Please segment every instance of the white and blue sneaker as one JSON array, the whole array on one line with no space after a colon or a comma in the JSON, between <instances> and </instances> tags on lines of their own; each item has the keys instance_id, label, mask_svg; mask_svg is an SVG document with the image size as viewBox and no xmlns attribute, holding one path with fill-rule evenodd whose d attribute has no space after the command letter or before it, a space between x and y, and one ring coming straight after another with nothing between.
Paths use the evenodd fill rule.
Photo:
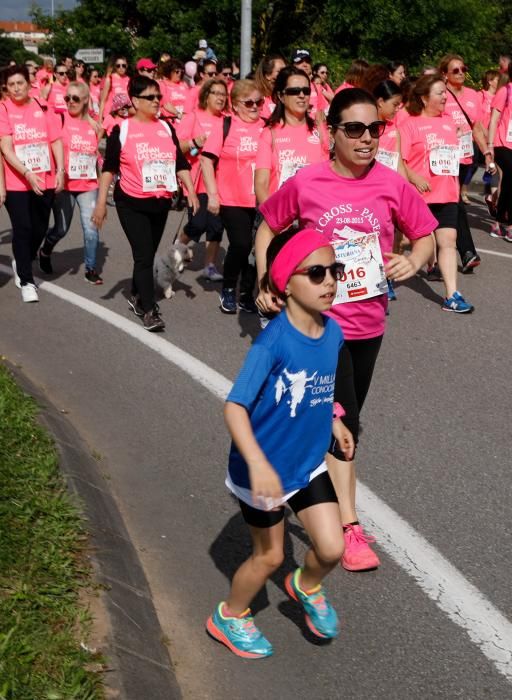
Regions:
<instances>
[{"instance_id":1,"label":"white and blue sneaker","mask_svg":"<svg viewBox=\"0 0 512 700\"><path fill-rule=\"evenodd\" d=\"M461 294L457 291L450 297L445 299L442 305L442 310L448 311L452 311L456 313L470 313L474 310L474 306L467 302Z\"/></svg>"},{"instance_id":2,"label":"white and blue sneaker","mask_svg":"<svg viewBox=\"0 0 512 700\"><path fill-rule=\"evenodd\" d=\"M223 288L220 297L220 308L223 313L230 314L236 314L237 310L236 294L234 288Z\"/></svg>"}]
</instances>

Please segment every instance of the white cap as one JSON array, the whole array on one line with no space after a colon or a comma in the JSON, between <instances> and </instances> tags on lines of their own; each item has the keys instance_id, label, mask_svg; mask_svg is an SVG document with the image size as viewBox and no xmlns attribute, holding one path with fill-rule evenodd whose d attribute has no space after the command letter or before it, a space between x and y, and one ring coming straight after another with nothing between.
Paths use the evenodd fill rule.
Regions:
<instances>
[{"instance_id":1,"label":"white cap","mask_svg":"<svg viewBox=\"0 0 512 700\"><path fill-rule=\"evenodd\" d=\"M208 45L206 40L205 39L201 39L200 41L199 39L199 48L202 49L206 49Z\"/></svg>"}]
</instances>

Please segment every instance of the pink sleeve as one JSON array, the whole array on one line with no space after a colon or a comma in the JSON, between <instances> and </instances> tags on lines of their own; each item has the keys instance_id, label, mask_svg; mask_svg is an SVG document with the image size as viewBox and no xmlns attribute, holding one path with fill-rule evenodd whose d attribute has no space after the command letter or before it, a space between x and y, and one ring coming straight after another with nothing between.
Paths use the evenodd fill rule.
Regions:
<instances>
[{"instance_id":1,"label":"pink sleeve","mask_svg":"<svg viewBox=\"0 0 512 700\"><path fill-rule=\"evenodd\" d=\"M401 192L399 209L395 212L393 218L396 225L409 239L413 240L427 236L438 227L438 222L432 214L421 196L411 184L403 180L403 187Z\"/></svg>"},{"instance_id":2,"label":"pink sleeve","mask_svg":"<svg viewBox=\"0 0 512 700\"><path fill-rule=\"evenodd\" d=\"M258 143L258 149L256 159L256 169L266 169L271 170L272 166L272 149L271 147L272 137L270 128L264 128L261 133Z\"/></svg>"},{"instance_id":3,"label":"pink sleeve","mask_svg":"<svg viewBox=\"0 0 512 700\"><path fill-rule=\"evenodd\" d=\"M410 156L411 144L412 140L411 135L411 131L409 127L409 122L404 122L399 129L400 138L401 154L403 160L407 162Z\"/></svg>"},{"instance_id":4,"label":"pink sleeve","mask_svg":"<svg viewBox=\"0 0 512 700\"><path fill-rule=\"evenodd\" d=\"M281 231L288 227L298 216L298 192L296 184L298 178L296 176L287 180L279 190L272 195L260 206L260 210L269 227L275 231Z\"/></svg>"},{"instance_id":5,"label":"pink sleeve","mask_svg":"<svg viewBox=\"0 0 512 700\"><path fill-rule=\"evenodd\" d=\"M222 150L223 144L223 133L222 122L220 129L214 129L210 134L203 146L203 153L210 153L218 158Z\"/></svg>"},{"instance_id":6,"label":"pink sleeve","mask_svg":"<svg viewBox=\"0 0 512 700\"><path fill-rule=\"evenodd\" d=\"M7 109L5 106L0 104L0 136L12 136L12 128L9 119Z\"/></svg>"},{"instance_id":7,"label":"pink sleeve","mask_svg":"<svg viewBox=\"0 0 512 700\"><path fill-rule=\"evenodd\" d=\"M175 127L178 138L181 140L191 139L193 136L193 127L195 120L195 113L187 113L184 117Z\"/></svg>"},{"instance_id":8,"label":"pink sleeve","mask_svg":"<svg viewBox=\"0 0 512 700\"><path fill-rule=\"evenodd\" d=\"M326 121L322 121L318 124L320 137L322 150L328 156L330 149L330 144L329 133Z\"/></svg>"},{"instance_id":9,"label":"pink sleeve","mask_svg":"<svg viewBox=\"0 0 512 700\"><path fill-rule=\"evenodd\" d=\"M62 137L62 129L63 125L61 116L49 110L45 114L46 118L49 137L50 142L53 142L58 139Z\"/></svg>"},{"instance_id":10,"label":"pink sleeve","mask_svg":"<svg viewBox=\"0 0 512 700\"><path fill-rule=\"evenodd\" d=\"M506 106L507 100L507 94L508 86L503 86L505 87L500 88L494 97L492 101L492 107L502 112Z\"/></svg>"}]
</instances>

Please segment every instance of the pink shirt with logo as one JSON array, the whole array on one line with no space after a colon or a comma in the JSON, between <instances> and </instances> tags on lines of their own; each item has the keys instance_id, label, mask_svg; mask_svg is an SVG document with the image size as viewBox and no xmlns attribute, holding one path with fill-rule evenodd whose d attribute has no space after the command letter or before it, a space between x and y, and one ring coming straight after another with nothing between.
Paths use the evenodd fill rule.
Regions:
<instances>
[{"instance_id":1,"label":"pink shirt with logo","mask_svg":"<svg viewBox=\"0 0 512 700\"><path fill-rule=\"evenodd\" d=\"M97 119L99 115L99 110L101 91L101 85L99 84L95 85L89 84L90 102L90 115L95 119Z\"/></svg>"},{"instance_id":2,"label":"pink shirt with logo","mask_svg":"<svg viewBox=\"0 0 512 700\"><path fill-rule=\"evenodd\" d=\"M67 111L67 106L64 98L67 92L68 84L63 85L59 82L53 83L49 94L47 98L48 107L58 114L62 114Z\"/></svg>"},{"instance_id":3,"label":"pink shirt with logo","mask_svg":"<svg viewBox=\"0 0 512 700\"><path fill-rule=\"evenodd\" d=\"M512 149L512 84L509 83L498 90L492 102L492 108L500 111L500 117L496 131L494 141L494 146L504 147Z\"/></svg>"},{"instance_id":4,"label":"pink shirt with logo","mask_svg":"<svg viewBox=\"0 0 512 700\"><path fill-rule=\"evenodd\" d=\"M185 115L183 119L176 125L176 132L180 141L189 140L204 135L208 138L212 132L219 129L222 135L223 123L223 115L217 116L205 110L198 109L195 111ZM193 182L196 183L195 189L198 194L207 192L201 175L199 158L200 152L194 157L188 151L185 155L191 166L191 177Z\"/></svg>"},{"instance_id":5,"label":"pink shirt with logo","mask_svg":"<svg viewBox=\"0 0 512 700\"><path fill-rule=\"evenodd\" d=\"M256 170L265 169L270 171L269 195L274 193L287 179L303 167L328 159L329 155L329 138L325 122L321 122L319 130L316 125L311 132L306 124L292 126L288 124L276 126L272 128L264 128L259 139L256 161Z\"/></svg>"},{"instance_id":6,"label":"pink shirt with logo","mask_svg":"<svg viewBox=\"0 0 512 700\"><path fill-rule=\"evenodd\" d=\"M450 146L454 149L458 149L459 142L457 134L457 128L452 118L445 113L437 117L417 116L411 116L400 126L401 150L403 160L413 171L427 180L432 191L425 192L422 196L427 203L442 203L457 202L459 198L459 183L458 176L452 175L435 175L431 167L431 152L440 146Z\"/></svg>"},{"instance_id":7,"label":"pink shirt with logo","mask_svg":"<svg viewBox=\"0 0 512 700\"><path fill-rule=\"evenodd\" d=\"M62 125L61 118L51 111L43 111L34 99L22 105L18 105L9 99L0 102L0 136L11 136L15 153L17 145L21 147L27 144L41 144L49 149L50 171L37 173L44 181L43 189L50 189L55 187L55 162L52 150L51 144L62 137ZM7 191L27 191L32 190L25 178L4 159L4 168ZM31 167L27 162L26 167Z\"/></svg>"},{"instance_id":8,"label":"pink shirt with logo","mask_svg":"<svg viewBox=\"0 0 512 700\"><path fill-rule=\"evenodd\" d=\"M398 129L395 121L387 121L384 133L379 139L378 155L377 157L381 163L390 167L394 170L397 170L398 164L398 160L400 151L397 140L398 133Z\"/></svg>"},{"instance_id":9,"label":"pink shirt with logo","mask_svg":"<svg viewBox=\"0 0 512 700\"><path fill-rule=\"evenodd\" d=\"M177 109L180 119L185 112L185 107L190 89L186 83L182 82L177 83L167 80L161 80L159 83L162 96L161 105L162 116L175 116L163 107L166 103L170 103Z\"/></svg>"},{"instance_id":10,"label":"pink shirt with logo","mask_svg":"<svg viewBox=\"0 0 512 700\"><path fill-rule=\"evenodd\" d=\"M163 161L176 163L176 148L169 129L165 123L158 120L143 122L130 118L124 121L127 122L127 130L126 139L121 149L120 162L120 188L128 195L136 198L165 197L170 198L173 194L165 189L157 191L145 192L143 188L143 167L153 161Z\"/></svg>"},{"instance_id":11,"label":"pink shirt with logo","mask_svg":"<svg viewBox=\"0 0 512 700\"><path fill-rule=\"evenodd\" d=\"M476 91L470 88L464 87L456 96L460 106L457 102L453 94L447 88L447 100L445 106L445 113L451 117L459 129L459 134L467 134L472 132L472 128L469 124L461 108L462 107L474 126L477 121L481 121L481 99ZM461 158L460 162L464 164L472 164L472 157Z\"/></svg>"},{"instance_id":12,"label":"pink shirt with logo","mask_svg":"<svg viewBox=\"0 0 512 700\"><path fill-rule=\"evenodd\" d=\"M91 179L84 177L76 178L78 161L81 156L90 157L86 160L92 166L92 158L96 164L98 152L98 138L95 131L87 119L82 119L78 117L72 117L66 112L64 119L62 134L64 149L66 176L65 189L71 192L83 192L97 189L98 185L97 176ZM70 171L70 161L72 166Z\"/></svg>"},{"instance_id":13,"label":"pink shirt with logo","mask_svg":"<svg viewBox=\"0 0 512 700\"><path fill-rule=\"evenodd\" d=\"M377 233L381 252L392 252L395 226L409 238L413 240L429 235L437 226L437 222L415 189L398 174L376 162L364 176L356 179L346 178L333 171L332 162L328 161L309 166L300 171L259 207L268 224L274 231L283 231L297 218L301 226L315 229L333 243L343 235L346 229L364 234ZM351 301L333 306L328 314L339 323L346 339L365 339L383 335L385 328L385 313L387 306L387 294L380 295L360 301Z\"/></svg>"},{"instance_id":14,"label":"pink shirt with logo","mask_svg":"<svg viewBox=\"0 0 512 700\"><path fill-rule=\"evenodd\" d=\"M121 94L128 95L128 87L130 79L129 76L121 76L116 73L112 73L110 77L111 82L110 85L110 89L106 99L103 114L110 114L112 107L112 101L115 96Z\"/></svg>"},{"instance_id":15,"label":"pink shirt with logo","mask_svg":"<svg viewBox=\"0 0 512 700\"><path fill-rule=\"evenodd\" d=\"M254 190L254 176L259 138L264 125L263 119L259 119L255 122L245 122L233 115L229 132L224 144L222 143L223 135L222 130L213 131L203 147L203 153L209 153L218 158L216 177L219 198L221 205L253 208L257 205Z\"/></svg>"}]
</instances>

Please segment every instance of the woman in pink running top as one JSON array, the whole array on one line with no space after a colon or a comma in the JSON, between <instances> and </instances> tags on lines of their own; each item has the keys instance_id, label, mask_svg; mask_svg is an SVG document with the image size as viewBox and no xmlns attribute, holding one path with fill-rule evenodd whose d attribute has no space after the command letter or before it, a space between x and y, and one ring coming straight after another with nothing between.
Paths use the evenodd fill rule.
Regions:
<instances>
[{"instance_id":1,"label":"woman in pink running top","mask_svg":"<svg viewBox=\"0 0 512 700\"><path fill-rule=\"evenodd\" d=\"M263 58L258 65L255 71L254 78L257 88L264 100L264 103L261 112L261 116L266 119L271 115L275 108L275 103L272 98L274 86L277 76L281 70L285 67L286 63L281 54L272 54Z\"/></svg>"},{"instance_id":2,"label":"woman in pink running top","mask_svg":"<svg viewBox=\"0 0 512 700\"><path fill-rule=\"evenodd\" d=\"M491 236L504 239L512 243L512 63L510 63L508 69L509 82L498 90L492 102L492 111L489 128L488 142L488 150L500 168L502 173L500 190L497 207L496 221L491 230Z\"/></svg>"},{"instance_id":3,"label":"woman in pink running top","mask_svg":"<svg viewBox=\"0 0 512 700\"><path fill-rule=\"evenodd\" d=\"M113 98L118 95L128 95L128 87L130 79L128 72L128 62L125 56L119 56L113 60L107 69L101 94L100 101L100 115L99 119L101 123L104 116L110 113Z\"/></svg>"},{"instance_id":4,"label":"woman in pink running top","mask_svg":"<svg viewBox=\"0 0 512 700\"><path fill-rule=\"evenodd\" d=\"M252 231L256 214L256 200L254 188L254 176L259 138L264 125L260 115L263 99L253 80L240 80L235 83L231 96L233 115L229 123L228 134L225 129L213 131L205 143L200 159L205 186L208 196L208 210L214 214L220 214L229 242L224 263L224 278L219 307L223 313L235 314L238 308L247 313L257 313L254 301L254 290L256 279L256 269L250 258L253 242ZM240 294L237 306L236 289L240 281Z\"/></svg>"},{"instance_id":5,"label":"woman in pink running top","mask_svg":"<svg viewBox=\"0 0 512 700\"><path fill-rule=\"evenodd\" d=\"M258 152L256 160L255 187L257 202L261 204L301 168L313 163L329 159L329 139L324 119L316 121L308 114L311 83L305 72L293 66L287 66L281 70L276 80L273 96L276 106L261 135L258 145Z\"/></svg>"},{"instance_id":6,"label":"woman in pink running top","mask_svg":"<svg viewBox=\"0 0 512 700\"><path fill-rule=\"evenodd\" d=\"M176 59L172 59L163 64L161 69L162 73L162 78L159 82L160 88L163 96L161 105L163 117L169 117L178 121L183 117L190 90L188 84L183 80L185 68L183 63Z\"/></svg>"},{"instance_id":7,"label":"woman in pink running top","mask_svg":"<svg viewBox=\"0 0 512 700\"><path fill-rule=\"evenodd\" d=\"M49 109L59 114L64 114L66 110L66 105L64 99L69 81L68 72L66 66L61 62L56 65L53 80L46 85L41 91L41 98L46 101Z\"/></svg>"},{"instance_id":8,"label":"woman in pink running top","mask_svg":"<svg viewBox=\"0 0 512 700\"><path fill-rule=\"evenodd\" d=\"M400 173L403 177L407 178L401 155L400 138L400 134L395 121L396 116L402 103L402 92L396 83L390 80L385 80L377 85L372 92L377 104L379 119L385 121L386 125L385 130L379 140L379 146L376 157L378 161L387 166Z\"/></svg>"},{"instance_id":9,"label":"woman in pink running top","mask_svg":"<svg viewBox=\"0 0 512 700\"><path fill-rule=\"evenodd\" d=\"M409 179L415 186L438 221L434 231L438 250L437 258L445 289L445 298L442 305L443 310L469 314L474 309L458 291L456 249L459 191L459 146L458 129L453 120L445 111L446 99L446 87L440 75L426 75L419 79L411 92L407 107L410 117L400 127L402 155Z\"/></svg>"},{"instance_id":10,"label":"woman in pink running top","mask_svg":"<svg viewBox=\"0 0 512 700\"><path fill-rule=\"evenodd\" d=\"M386 276L397 281L408 279L426 262L433 249L431 234L437 223L416 191L403 177L374 160L386 122L378 119L376 102L366 90L348 87L333 98L327 119L334 150L334 159L305 167L289 180L259 208L265 220L258 229L256 244L258 273L260 280L266 269L265 253L270 241L297 220L300 226L314 229L332 244L338 262L345 262L345 271L338 285L336 296L328 315L336 320L342 328L345 341L338 363L335 386L335 398L346 411L345 422L357 442L359 430L359 414L369 388L373 371L384 333L387 304ZM329 471L339 499L345 535L345 551L342 561L344 567L352 571L376 568L379 562L358 522L355 507L355 466L353 460L347 461L334 440L329 457ZM392 253L395 226L411 238L412 252L409 257ZM282 306L276 296L261 289L257 302L262 313L278 313Z\"/></svg>"}]
</instances>

